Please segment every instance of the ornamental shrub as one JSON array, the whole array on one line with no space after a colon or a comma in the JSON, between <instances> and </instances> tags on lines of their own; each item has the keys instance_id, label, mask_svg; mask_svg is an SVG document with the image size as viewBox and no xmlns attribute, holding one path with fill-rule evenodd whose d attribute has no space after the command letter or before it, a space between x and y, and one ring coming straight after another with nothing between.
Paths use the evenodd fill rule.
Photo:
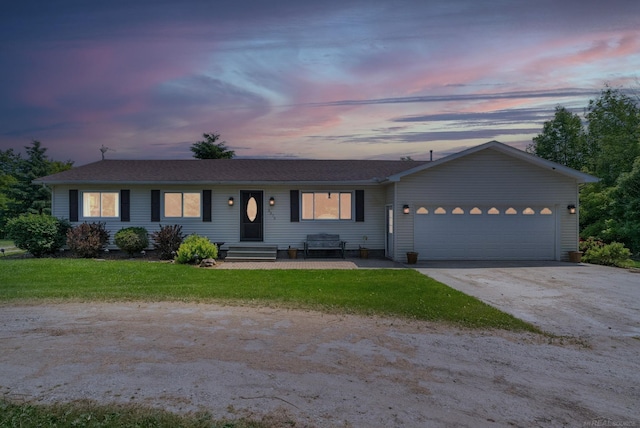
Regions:
<instances>
[{"instance_id":1,"label":"ornamental shrub","mask_svg":"<svg viewBox=\"0 0 640 428\"><path fill-rule=\"evenodd\" d=\"M53 254L65 244L67 231L71 226L67 220L57 218L47 214L25 214L9 220L6 226L8 237L13 240L16 247L27 251L35 257L41 257L48 254Z\"/></svg>"},{"instance_id":2,"label":"ornamental shrub","mask_svg":"<svg viewBox=\"0 0 640 428\"><path fill-rule=\"evenodd\" d=\"M184 237L182 230L182 226L178 225L171 226L161 226L159 231L151 233L151 237L154 242L153 244L154 248L158 253L159 258L163 260L169 260L174 258L183 241Z\"/></svg>"},{"instance_id":3,"label":"ornamental shrub","mask_svg":"<svg viewBox=\"0 0 640 428\"><path fill-rule=\"evenodd\" d=\"M114 243L122 250L128 253L130 257L148 247L149 243L147 230L142 227L131 227L127 228L124 228L117 232L114 237Z\"/></svg>"},{"instance_id":4,"label":"ornamental shrub","mask_svg":"<svg viewBox=\"0 0 640 428\"><path fill-rule=\"evenodd\" d=\"M110 234L105 227L106 223L97 222L92 223L83 223L69 230L66 235L66 241L69 248L76 256L84 258L93 258L98 257L101 251L109 241Z\"/></svg>"},{"instance_id":5,"label":"ornamental shrub","mask_svg":"<svg viewBox=\"0 0 640 428\"><path fill-rule=\"evenodd\" d=\"M585 252L582 259L586 262L610 266L626 267L630 266L631 262L630 258L631 254L630 250L621 243L617 242L611 242L613 243L594 246Z\"/></svg>"},{"instance_id":6,"label":"ornamental shrub","mask_svg":"<svg viewBox=\"0 0 640 428\"><path fill-rule=\"evenodd\" d=\"M179 263L185 264L186 263L197 263L201 260L209 258L216 258L218 253L217 246L211 242L208 238L193 234L184 239L178 250L175 260Z\"/></svg>"},{"instance_id":7,"label":"ornamental shrub","mask_svg":"<svg viewBox=\"0 0 640 428\"><path fill-rule=\"evenodd\" d=\"M589 252L604 247L605 243L601 240L597 239L593 237L588 237L588 238L580 240L579 245L579 249L585 256Z\"/></svg>"}]
</instances>

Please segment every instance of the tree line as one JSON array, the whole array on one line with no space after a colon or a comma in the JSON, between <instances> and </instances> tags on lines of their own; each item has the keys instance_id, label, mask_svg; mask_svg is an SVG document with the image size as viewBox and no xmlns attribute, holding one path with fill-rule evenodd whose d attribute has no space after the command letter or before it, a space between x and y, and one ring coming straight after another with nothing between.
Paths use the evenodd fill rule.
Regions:
<instances>
[{"instance_id":1,"label":"tree line","mask_svg":"<svg viewBox=\"0 0 640 428\"><path fill-rule=\"evenodd\" d=\"M600 182L583 185L580 190L580 235L582 239L591 238L605 242L621 242L635 254L640 253L640 106L637 98L630 97L622 90L606 86L598 98L590 100L584 111L584 119L562 106L557 106L553 119L545 122L541 133L534 138L527 151L541 157L599 177Z\"/></svg>"}]
</instances>

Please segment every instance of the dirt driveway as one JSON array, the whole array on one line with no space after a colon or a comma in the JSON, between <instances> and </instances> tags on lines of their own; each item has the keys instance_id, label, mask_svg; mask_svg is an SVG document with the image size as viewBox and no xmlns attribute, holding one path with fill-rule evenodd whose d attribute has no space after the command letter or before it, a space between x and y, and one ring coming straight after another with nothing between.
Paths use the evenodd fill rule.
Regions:
<instances>
[{"instance_id":1,"label":"dirt driveway","mask_svg":"<svg viewBox=\"0 0 640 428\"><path fill-rule=\"evenodd\" d=\"M551 339L545 336L494 331L471 331L425 322L337 315L279 309L165 302L161 303L78 303L30 305L0 305L0 395L15 401L52 402L87 398L103 402L139 403L181 412L207 410L217 417L251 415L271 421L274 426L359 427L640 426L638 407L640 400L640 340L622 327L591 329L589 340Z\"/></svg>"}]
</instances>

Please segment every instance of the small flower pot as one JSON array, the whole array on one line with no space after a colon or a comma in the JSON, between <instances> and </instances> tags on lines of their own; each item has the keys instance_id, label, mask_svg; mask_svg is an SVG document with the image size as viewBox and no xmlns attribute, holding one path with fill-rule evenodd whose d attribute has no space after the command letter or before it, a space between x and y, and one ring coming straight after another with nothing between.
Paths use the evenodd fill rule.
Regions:
<instances>
[{"instance_id":1,"label":"small flower pot","mask_svg":"<svg viewBox=\"0 0 640 428\"><path fill-rule=\"evenodd\" d=\"M366 248L360 248L360 258L364 259L368 259L369 255L369 250Z\"/></svg>"},{"instance_id":2,"label":"small flower pot","mask_svg":"<svg viewBox=\"0 0 640 428\"><path fill-rule=\"evenodd\" d=\"M569 254L569 261L572 263L581 263L581 259L583 254L583 252L579 251L570 251Z\"/></svg>"},{"instance_id":3,"label":"small flower pot","mask_svg":"<svg viewBox=\"0 0 640 428\"><path fill-rule=\"evenodd\" d=\"M407 264L416 264L418 259L418 253L416 252L407 252Z\"/></svg>"},{"instance_id":4,"label":"small flower pot","mask_svg":"<svg viewBox=\"0 0 640 428\"><path fill-rule=\"evenodd\" d=\"M297 253L298 249L296 248L289 248L288 250L288 254L290 259L297 259Z\"/></svg>"}]
</instances>

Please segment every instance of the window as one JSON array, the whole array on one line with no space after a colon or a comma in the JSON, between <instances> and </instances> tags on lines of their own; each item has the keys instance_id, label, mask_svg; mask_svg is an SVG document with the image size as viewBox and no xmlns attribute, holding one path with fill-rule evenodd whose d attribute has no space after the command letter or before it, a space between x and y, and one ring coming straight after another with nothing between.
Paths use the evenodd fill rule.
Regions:
<instances>
[{"instance_id":1,"label":"window","mask_svg":"<svg viewBox=\"0 0 640 428\"><path fill-rule=\"evenodd\" d=\"M352 192L302 192L302 220L352 220Z\"/></svg>"},{"instance_id":2,"label":"window","mask_svg":"<svg viewBox=\"0 0 640 428\"><path fill-rule=\"evenodd\" d=\"M482 210L480 208L476 207L472 208L470 211L471 216L472 215L480 215L482 214Z\"/></svg>"},{"instance_id":3,"label":"window","mask_svg":"<svg viewBox=\"0 0 640 428\"><path fill-rule=\"evenodd\" d=\"M524 209L522 213L525 215L534 215L535 213L535 212L532 208L528 207Z\"/></svg>"},{"instance_id":4,"label":"window","mask_svg":"<svg viewBox=\"0 0 640 428\"><path fill-rule=\"evenodd\" d=\"M201 193L173 192L166 192L164 195L164 217L179 217L198 218L201 214Z\"/></svg>"},{"instance_id":5,"label":"window","mask_svg":"<svg viewBox=\"0 0 640 428\"><path fill-rule=\"evenodd\" d=\"M500 214L500 212L496 207L492 207L486 212L490 215L496 215Z\"/></svg>"},{"instance_id":6,"label":"window","mask_svg":"<svg viewBox=\"0 0 640 428\"><path fill-rule=\"evenodd\" d=\"M94 217L117 218L119 215L119 192L83 192L83 217Z\"/></svg>"},{"instance_id":7,"label":"window","mask_svg":"<svg viewBox=\"0 0 640 428\"><path fill-rule=\"evenodd\" d=\"M442 207L439 207L434 210L434 214L441 215L448 213L445 211L447 210Z\"/></svg>"},{"instance_id":8,"label":"window","mask_svg":"<svg viewBox=\"0 0 640 428\"><path fill-rule=\"evenodd\" d=\"M546 208L543 208L540 212L541 215L551 215L552 213L551 209L544 207Z\"/></svg>"},{"instance_id":9,"label":"window","mask_svg":"<svg viewBox=\"0 0 640 428\"><path fill-rule=\"evenodd\" d=\"M416 212L416 214L423 215L425 215L429 213L428 209L424 207L420 207Z\"/></svg>"},{"instance_id":10,"label":"window","mask_svg":"<svg viewBox=\"0 0 640 428\"><path fill-rule=\"evenodd\" d=\"M517 214L517 211L513 208L512 207L508 208L505 212L505 214L509 215L513 215Z\"/></svg>"},{"instance_id":11,"label":"window","mask_svg":"<svg viewBox=\"0 0 640 428\"><path fill-rule=\"evenodd\" d=\"M462 208L458 207L457 207L452 210L452 214L457 215L459 215L464 214L464 210Z\"/></svg>"}]
</instances>

